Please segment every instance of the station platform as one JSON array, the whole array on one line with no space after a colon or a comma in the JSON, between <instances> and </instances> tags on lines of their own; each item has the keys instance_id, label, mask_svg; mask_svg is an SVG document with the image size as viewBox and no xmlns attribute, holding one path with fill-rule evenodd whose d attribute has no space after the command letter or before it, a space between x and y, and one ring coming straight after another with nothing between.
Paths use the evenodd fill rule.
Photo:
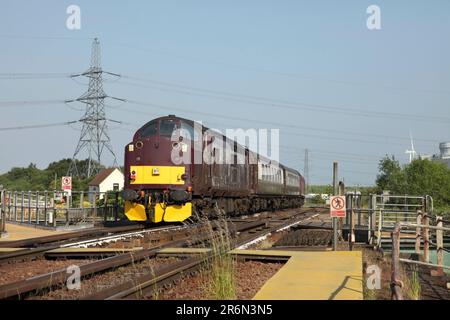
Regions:
<instances>
[{"instance_id":1,"label":"station platform","mask_svg":"<svg viewBox=\"0 0 450 320\"><path fill-rule=\"evenodd\" d=\"M9 223L5 223L5 228L8 236L0 238L0 242L6 241L23 240L33 238L65 233L65 231L59 231L47 230L36 228L32 226L27 226Z\"/></svg>"},{"instance_id":2,"label":"station platform","mask_svg":"<svg viewBox=\"0 0 450 320\"><path fill-rule=\"evenodd\" d=\"M257 293L253 299L258 300L363 300L363 288L362 253L359 251L339 251L309 252L270 250L233 250L232 253L235 254L262 256L262 255L283 257L290 256L286 263L273 277L269 279Z\"/></svg>"}]
</instances>

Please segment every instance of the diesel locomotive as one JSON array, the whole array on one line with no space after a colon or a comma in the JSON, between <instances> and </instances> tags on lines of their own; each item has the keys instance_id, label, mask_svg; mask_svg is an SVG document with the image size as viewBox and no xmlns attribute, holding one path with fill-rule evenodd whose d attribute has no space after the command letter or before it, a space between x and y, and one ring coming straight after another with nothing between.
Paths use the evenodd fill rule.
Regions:
<instances>
[{"instance_id":1,"label":"diesel locomotive","mask_svg":"<svg viewBox=\"0 0 450 320\"><path fill-rule=\"evenodd\" d=\"M227 137L216 132L211 135L211 130L190 120L170 115L152 120L137 130L132 141L125 146L125 184L123 194L125 202L125 214L129 220L157 223L162 222L180 222L192 217L202 216L213 217L219 212L229 215L238 215L278 209L299 207L304 204L305 179L296 170L286 167L250 150L246 147ZM218 158L225 159L225 153L213 146L223 145L228 147L227 159L232 161L217 161Z\"/></svg>"}]
</instances>

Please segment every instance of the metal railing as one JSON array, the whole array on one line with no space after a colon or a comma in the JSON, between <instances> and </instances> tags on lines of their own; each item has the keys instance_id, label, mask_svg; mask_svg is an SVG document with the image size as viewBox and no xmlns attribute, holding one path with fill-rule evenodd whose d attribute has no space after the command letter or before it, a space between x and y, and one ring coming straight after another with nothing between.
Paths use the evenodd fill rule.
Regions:
<instances>
[{"instance_id":1,"label":"metal railing","mask_svg":"<svg viewBox=\"0 0 450 320\"><path fill-rule=\"evenodd\" d=\"M0 189L0 235L5 232L5 211L4 190Z\"/></svg>"},{"instance_id":2,"label":"metal railing","mask_svg":"<svg viewBox=\"0 0 450 320\"><path fill-rule=\"evenodd\" d=\"M379 247L381 243L382 233L393 229L396 222L415 222L417 210L433 212L433 199L429 196L393 195L376 195L378 194L363 195L353 192L346 192L346 208L347 212L346 217L343 223L350 229L349 234L354 234L355 228L367 229L367 243L374 243Z\"/></svg>"},{"instance_id":3,"label":"metal railing","mask_svg":"<svg viewBox=\"0 0 450 320\"><path fill-rule=\"evenodd\" d=\"M373 200L374 215L376 227L376 231L375 236L377 240L377 246L380 248L383 232L391 232L398 222L406 224L409 223L415 223L417 219L417 211L428 212L431 214L433 211L433 201L432 197L427 195L423 196L399 195L376 195Z\"/></svg>"},{"instance_id":4,"label":"metal railing","mask_svg":"<svg viewBox=\"0 0 450 320\"><path fill-rule=\"evenodd\" d=\"M3 221L56 227L59 225L72 225L92 223L103 221L116 221L123 217L123 207L120 192L72 192L70 196L58 191L12 191L2 190Z\"/></svg>"},{"instance_id":5,"label":"metal railing","mask_svg":"<svg viewBox=\"0 0 450 320\"><path fill-rule=\"evenodd\" d=\"M442 216L434 216L436 225L430 225L430 221L433 216L419 210L416 215L416 223L400 222L396 223L391 234L392 241L391 284L392 298L399 300L403 299L402 288L402 283L400 277L400 262L431 267L436 269L435 272L442 275L444 269L450 269L450 266L444 264L444 252L450 252L450 250L444 247L444 232L450 232L450 227L444 227L444 223L450 223L448 220L444 220ZM423 261L400 258L400 249L401 233L408 230L415 230L415 253L422 258ZM437 263L430 263L430 246L436 247L436 259ZM434 230L436 242L431 241L430 233Z\"/></svg>"}]
</instances>

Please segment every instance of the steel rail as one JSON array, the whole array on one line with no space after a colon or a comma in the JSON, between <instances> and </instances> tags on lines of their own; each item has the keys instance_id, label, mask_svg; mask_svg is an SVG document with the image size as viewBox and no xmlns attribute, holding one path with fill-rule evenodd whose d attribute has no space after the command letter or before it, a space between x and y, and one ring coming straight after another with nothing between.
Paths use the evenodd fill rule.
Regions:
<instances>
[{"instance_id":1,"label":"steel rail","mask_svg":"<svg viewBox=\"0 0 450 320\"><path fill-rule=\"evenodd\" d=\"M209 252L199 257L194 257L166 266L159 268L152 274L145 275L138 278L104 290L82 298L84 300L100 300L123 299L137 299L158 289L165 285L183 277L186 274L198 271L202 264L214 258L219 253L213 252ZM302 218L309 219L316 214L308 214L304 212L299 212L285 219L284 223L280 223L252 235L243 237L234 244L232 248L237 248L250 241L262 236L294 225L302 221ZM236 231L239 232L251 230L251 228L256 228L267 225L271 218L266 218L259 221L253 221L240 225L236 226Z\"/></svg>"},{"instance_id":2,"label":"steel rail","mask_svg":"<svg viewBox=\"0 0 450 320\"><path fill-rule=\"evenodd\" d=\"M29 293L36 292L65 283L70 275L67 273L66 269L62 269L56 271L0 286L0 299L21 298ZM80 266L80 276L82 277L131 263L134 261L140 261L147 258L156 256L159 249L169 246L180 246L184 244L186 240L178 240L176 241L169 242L147 249L143 249L138 251L125 253L100 260L84 264Z\"/></svg>"},{"instance_id":3,"label":"steel rail","mask_svg":"<svg viewBox=\"0 0 450 320\"><path fill-rule=\"evenodd\" d=\"M44 247L32 248L23 248L23 250L19 250L4 254L0 254L0 265L1 265L15 261L20 261L34 259L38 257L46 255L50 251L60 248L77 247L86 247L125 239L148 234L176 230L182 230L187 226L169 226L167 227L153 228L135 232L125 233L120 233L115 235L99 238L95 238L83 241L71 242L58 245L48 245ZM125 231L127 230L116 230L116 232ZM52 255L56 257L56 254Z\"/></svg>"},{"instance_id":4,"label":"steel rail","mask_svg":"<svg viewBox=\"0 0 450 320\"><path fill-rule=\"evenodd\" d=\"M135 230L143 229L144 227L140 225L134 225L130 226L114 227L106 228L108 227L95 228L87 230L83 230L75 232L71 232L54 235L33 238L21 240L7 241L0 242L0 248L12 247L16 248L23 247L35 247L39 245L57 242L67 242L72 240L81 238L86 237L93 237L106 234L113 233L130 231Z\"/></svg>"}]
</instances>

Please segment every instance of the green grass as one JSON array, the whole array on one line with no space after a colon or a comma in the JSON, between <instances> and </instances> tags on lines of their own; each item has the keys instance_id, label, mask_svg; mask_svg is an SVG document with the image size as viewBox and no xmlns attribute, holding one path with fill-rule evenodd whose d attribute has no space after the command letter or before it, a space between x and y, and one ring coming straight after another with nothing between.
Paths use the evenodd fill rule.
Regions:
<instances>
[{"instance_id":1,"label":"green grass","mask_svg":"<svg viewBox=\"0 0 450 320\"><path fill-rule=\"evenodd\" d=\"M236 261L229 252L232 248L232 242L226 220L223 214L219 214L219 219L215 221L217 226L217 230L213 230L213 224L209 221L206 222L210 235L207 246L211 248L212 252L212 258L206 261L202 273L205 279L204 288L205 292L209 299L226 300L236 299Z\"/></svg>"},{"instance_id":2,"label":"green grass","mask_svg":"<svg viewBox=\"0 0 450 320\"><path fill-rule=\"evenodd\" d=\"M421 288L420 281L417 268L415 265L411 273L411 277L407 282L406 288L406 292L409 298L413 300L420 300L421 292Z\"/></svg>"}]
</instances>

